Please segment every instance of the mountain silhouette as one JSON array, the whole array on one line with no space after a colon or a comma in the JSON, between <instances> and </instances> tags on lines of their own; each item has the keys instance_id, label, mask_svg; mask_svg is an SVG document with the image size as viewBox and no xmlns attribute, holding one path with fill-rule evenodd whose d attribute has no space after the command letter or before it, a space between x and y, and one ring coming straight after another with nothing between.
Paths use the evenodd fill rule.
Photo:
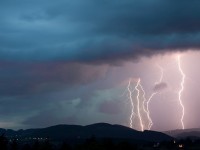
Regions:
<instances>
[{"instance_id":1,"label":"mountain silhouette","mask_svg":"<svg viewBox=\"0 0 200 150\"><path fill-rule=\"evenodd\" d=\"M88 126L72 125L57 125L45 128L35 129L20 130L16 131L12 130L0 129L0 133L4 133L8 137L13 137L17 136L19 138L32 138L36 137L43 138L47 138L47 137L53 140L77 139L85 139L89 138L93 136L97 138L102 138L123 139L127 139L141 141L156 142L173 140L173 138L163 133L154 131L146 131L142 132L120 125L113 125L105 123L96 123L98 124L86 125Z\"/></svg>"},{"instance_id":2,"label":"mountain silhouette","mask_svg":"<svg viewBox=\"0 0 200 150\"><path fill-rule=\"evenodd\" d=\"M185 130L181 129L174 130L163 132L166 134L175 138L182 139L187 138L189 137L193 139L198 139L196 138L200 139L200 128L195 128L191 129L183 129Z\"/></svg>"}]
</instances>

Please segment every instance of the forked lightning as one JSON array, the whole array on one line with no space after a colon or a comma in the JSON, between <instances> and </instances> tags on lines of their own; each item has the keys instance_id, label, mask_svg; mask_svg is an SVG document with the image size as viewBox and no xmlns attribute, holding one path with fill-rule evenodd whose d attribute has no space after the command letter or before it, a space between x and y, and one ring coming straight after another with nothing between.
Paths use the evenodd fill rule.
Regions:
<instances>
[{"instance_id":1,"label":"forked lightning","mask_svg":"<svg viewBox=\"0 0 200 150\"><path fill-rule=\"evenodd\" d=\"M181 98L182 97L182 93L184 89L185 77L185 75L181 67L181 63L180 56L179 54L177 58L178 63L178 67L182 77L181 82L181 87L178 93L178 98L180 105L182 109L182 113L180 121L181 121L182 130L183 129L185 129L184 121L183 121L185 113L185 109Z\"/></svg>"}]
</instances>

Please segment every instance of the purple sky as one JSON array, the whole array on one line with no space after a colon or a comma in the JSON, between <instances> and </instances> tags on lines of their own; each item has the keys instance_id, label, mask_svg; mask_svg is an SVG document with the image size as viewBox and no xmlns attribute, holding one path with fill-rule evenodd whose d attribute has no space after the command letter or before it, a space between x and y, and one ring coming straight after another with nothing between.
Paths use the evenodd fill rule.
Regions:
<instances>
[{"instance_id":1,"label":"purple sky","mask_svg":"<svg viewBox=\"0 0 200 150\"><path fill-rule=\"evenodd\" d=\"M178 69L177 60L177 54L181 55L181 66L186 76L182 98L185 109L184 123L186 128L200 127L200 120L198 119L200 102L199 97L200 72L198 66L200 62L200 1L196 0L191 1L185 0L180 2L169 0L165 1L153 0L130 0L118 1L77 0L73 1L65 0L56 1L50 0L29 0L11 1L1 0L0 5L0 128L17 128L44 127L61 123L70 124L79 124L84 125L99 122L105 122L129 126L129 119L131 112L130 102L127 98L126 90L130 77L135 82L139 77L148 97L153 92L158 92L149 105L151 117L154 124L152 130L165 130L181 128L180 120L181 112L177 94L180 89L181 75ZM162 83L154 85L160 78L161 73L158 65L162 67L164 71ZM138 121L134 119L134 124L137 129ZM137 96L133 94L134 101ZM133 82L133 86L137 84Z\"/></svg>"}]
</instances>

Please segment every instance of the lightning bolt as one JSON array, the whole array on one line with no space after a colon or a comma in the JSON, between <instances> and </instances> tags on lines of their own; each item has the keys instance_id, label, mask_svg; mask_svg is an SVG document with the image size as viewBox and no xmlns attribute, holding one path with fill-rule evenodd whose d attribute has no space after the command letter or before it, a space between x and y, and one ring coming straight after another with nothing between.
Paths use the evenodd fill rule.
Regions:
<instances>
[{"instance_id":1,"label":"lightning bolt","mask_svg":"<svg viewBox=\"0 0 200 150\"><path fill-rule=\"evenodd\" d=\"M135 89L137 92L137 112L140 123L141 131L144 131L144 127L142 119L140 112L140 98L139 100L140 93L139 86L141 85L140 82L140 77L139 79L136 86L135 85Z\"/></svg>"},{"instance_id":2,"label":"lightning bolt","mask_svg":"<svg viewBox=\"0 0 200 150\"><path fill-rule=\"evenodd\" d=\"M141 88L144 93L143 98L144 96L145 101L143 103L143 108L147 115L147 117L149 121L148 126L148 130L150 130L153 125L153 122L150 116L149 106L150 102L152 99L158 92L153 92L147 101L145 98L145 92L143 88L142 89L142 85ZM159 65L156 66L160 69L161 73L160 80L156 82L155 81L155 85L161 83L163 79L163 73L164 75L163 71L164 72L162 67ZM146 108L144 107L145 105L146 102Z\"/></svg>"},{"instance_id":3,"label":"lightning bolt","mask_svg":"<svg viewBox=\"0 0 200 150\"><path fill-rule=\"evenodd\" d=\"M153 124L153 122L150 116L149 105L149 104L152 99L157 93L158 92L156 92L152 93L152 94L149 98L146 103L147 103L146 106L147 107L146 111L149 122L148 126L148 130L150 130Z\"/></svg>"},{"instance_id":4,"label":"lightning bolt","mask_svg":"<svg viewBox=\"0 0 200 150\"><path fill-rule=\"evenodd\" d=\"M132 123L133 118L136 114L137 113L137 114L140 124L141 131L144 131L145 125L143 123L145 122L142 117L141 112L142 111L144 111L148 118L148 130L149 128L150 130L152 123L153 125L152 120L150 116L148 104L147 103L147 107L146 109L145 106L146 102L150 103L151 98L157 93L152 94L152 96L147 100L149 101L147 101L145 97L146 97L145 93L146 94L144 89L141 83L141 79L140 78L137 82L137 83L134 90L132 92L131 87L131 81L130 79L127 87L129 95L128 94L129 101L130 99L131 106L132 110L131 108L130 123L130 128L133 128L132 124L133 122ZM136 95L137 103L137 112L135 113L134 110L134 101L133 103L132 93L136 90L137 92L137 97ZM140 103L141 99L139 98L142 91L143 95L142 94L143 99L143 102L141 102ZM142 110L141 107L141 103L142 103Z\"/></svg>"},{"instance_id":5,"label":"lightning bolt","mask_svg":"<svg viewBox=\"0 0 200 150\"><path fill-rule=\"evenodd\" d=\"M157 63L157 67L160 69L161 73L160 80L154 84L158 84L162 82L164 73L164 69L159 65Z\"/></svg>"},{"instance_id":6,"label":"lightning bolt","mask_svg":"<svg viewBox=\"0 0 200 150\"><path fill-rule=\"evenodd\" d=\"M134 86L134 90L131 87L131 79L130 79L127 87L129 95L128 96L129 99L131 104L131 114L129 120L130 118L130 128L133 128L133 120L135 116L137 116L139 120L140 130L143 131L147 128L149 131L153 125L153 122L150 116L149 105L154 96L160 92L153 92L147 100L146 98L146 94L144 89L141 83L141 79L139 78L135 87ZM181 75L181 84L180 82L181 87L178 93L178 100L182 109L182 111L181 120L180 118L182 129L185 129L184 122L185 109L182 100L182 94L184 89L185 77L186 77L181 67L181 58L179 54L177 58L178 69ZM164 71L162 70L164 70L161 66L157 65L161 72L161 75L159 81L155 82L155 85L161 83L163 79ZM138 105L134 106L134 102L132 96L134 91L138 91L137 92L136 98L137 102L137 104ZM146 125L146 122L142 117L144 117L140 114L144 111L147 116L148 120L148 125ZM143 93L142 98L143 96L143 102L140 102L140 96L141 92ZM135 113L135 106L137 111ZM142 104L142 108L141 106ZM145 124L143 124L144 122Z\"/></svg>"},{"instance_id":7,"label":"lightning bolt","mask_svg":"<svg viewBox=\"0 0 200 150\"><path fill-rule=\"evenodd\" d=\"M182 78L181 83L181 87L178 93L178 98L180 105L182 109L182 114L181 119L180 122L181 120L182 129L185 129L184 122L183 121L185 113L185 109L181 98L182 97L182 93L184 89L185 77L185 75L181 67L181 64L180 55L178 55L177 60L178 64L178 68L181 74Z\"/></svg>"},{"instance_id":8,"label":"lightning bolt","mask_svg":"<svg viewBox=\"0 0 200 150\"><path fill-rule=\"evenodd\" d=\"M129 101L130 99L131 107L131 114L129 119L130 121L129 125L131 129L132 127L133 129L133 120L135 116L137 116L139 120L140 124L140 128L142 128L139 130L143 131L144 129L144 127L140 110L140 92L139 87L141 87L140 78L137 82L136 87L135 85L134 89L132 89L131 84L131 79L130 79L127 86L128 96ZM137 106L137 112L134 112L135 110L134 102L132 96L135 90L136 92L137 90L137 95L136 100L137 98L137 103L136 108Z\"/></svg>"},{"instance_id":9,"label":"lightning bolt","mask_svg":"<svg viewBox=\"0 0 200 150\"><path fill-rule=\"evenodd\" d=\"M139 85L141 89L141 90L143 93L143 111L146 113L148 120L149 123L148 124L148 130L149 128L149 124L153 124L152 123L152 120L149 114L148 105L147 103L146 108L145 107L146 102L147 102L146 98L146 94L144 89L142 85L141 86L141 82L140 81Z\"/></svg>"},{"instance_id":10,"label":"lightning bolt","mask_svg":"<svg viewBox=\"0 0 200 150\"><path fill-rule=\"evenodd\" d=\"M132 92L135 92L131 90L131 79L130 79L127 87L128 91L128 96L131 103L131 109L130 122L130 128L133 128L132 124L134 123L132 122L134 115L135 117L134 109L134 105L132 97Z\"/></svg>"},{"instance_id":11,"label":"lightning bolt","mask_svg":"<svg viewBox=\"0 0 200 150\"><path fill-rule=\"evenodd\" d=\"M152 99L158 92L153 92L147 100L146 98L146 94L144 89L141 83L141 79L138 80L136 85L134 89L132 89L131 84L131 79L130 79L127 86L128 96L129 102L130 100L131 108L131 114L129 119L130 121L129 125L131 129L132 127L133 129L133 120L135 116L137 116L139 120L140 128L143 132L144 128L150 130L153 124L153 122L150 116L149 105L149 104ZM158 67L161 71L161 75L159 81L155 82L155 84L159 84L163 79L163 68L161 66L157 65ZM134 102L132 95L133 96L134 91L137 91L137 95L136 97L137 103L135 107ZM148 120L147 123L143 118L141 114L143 111L146 115ZM143 93L142 97L143 101L141 103L140 94ZM137 108L135 112L135 108L136 107ZM145 123L145 124L142 123L146 122ZM142 104L142 108L141 106Z\"/></svg>"}]
</instances>

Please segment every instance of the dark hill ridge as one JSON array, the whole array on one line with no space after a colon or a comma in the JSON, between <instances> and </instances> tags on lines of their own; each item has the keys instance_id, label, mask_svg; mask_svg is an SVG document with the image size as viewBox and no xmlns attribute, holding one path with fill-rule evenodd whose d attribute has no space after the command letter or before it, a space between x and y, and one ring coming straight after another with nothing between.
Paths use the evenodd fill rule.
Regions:
<instances>
[{"instance_id":1,"label":"dark hill ridge","mask_svg":"<svg viewBox=\"0 0 200 150\"><path fill-rule=\"evenodd\" d=\"M185 130L180 129L168 131L164 132L164 133L168 135L179 139L184 138L190 137L199 138L200 140L200 128L196 128L192 129L183 129Z\"/></svg>"},{"instance_id":2,"label":"dark hill ridge","mask_svg":"<svg viewBox=\"0 0 200 150\"><path fill-rule=\"evenodd\" d=\"M90 136L94 136L97 138L103 138L124 139L129 139L141 141L149 141L153 142L166 141L173 140L173 138L163 133L159 132L151 131L147 131L141 132L124 126L118 125L113 125L105 123L96 123L98 124L86 125L88 126L70 125L58 125L45 128L36 129L18 130L19 131L0 129L0 133L5 133L7 137L12 137L18 135L16 136L22 138L31 137L35 137L46 138L46 137L50 138L54 140L75 139L84 139L92 137Z\"/></svg>"}]
</instances>

